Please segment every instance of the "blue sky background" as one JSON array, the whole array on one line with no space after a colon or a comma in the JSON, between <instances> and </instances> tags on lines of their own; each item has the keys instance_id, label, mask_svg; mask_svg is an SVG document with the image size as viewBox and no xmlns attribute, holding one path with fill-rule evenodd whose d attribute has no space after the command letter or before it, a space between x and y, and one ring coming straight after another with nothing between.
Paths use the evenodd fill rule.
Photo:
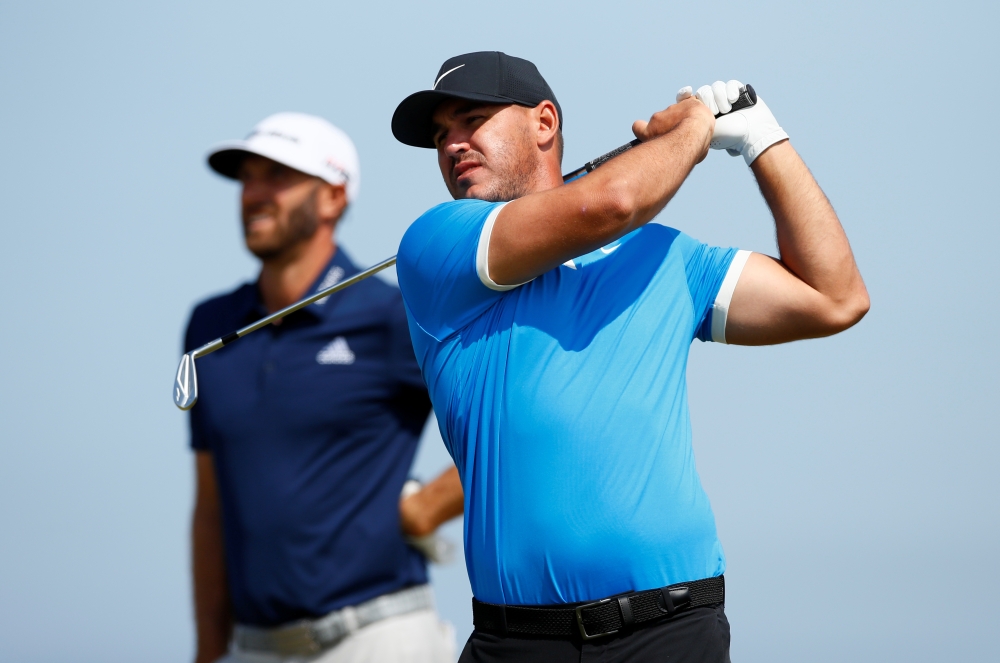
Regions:
<instances>
[{"instance_id":1,"label":"blue sky background","mask_svg":"<svg viewBox=\"0 0 1000 663\"><path fill-rule=\"evenodd\" d=\"M994 601L1000 588L1000 514L998 409L997 150L997 5L984 2L547 3L120 2L64 3L0 2L0 368L0 660L10 663L184 661L193 654L186 532L192 498L192 467L184 420L169 398L184 321L193 302L254 276L255 264L242 247L236 213L236 187L207 170L204 153L216 141L243 136L258 119L280 110L324 115L354 137L362 159L362 195L340 231L340 242L361 265L392 255L409 221L447 196L430 152L398 145L388 132L391 113L404 95L429 86L444 58L474 50L500 49L536 61L566 111L566 170L627 141L631 122L668 105L678 87L734 77L755 84L841 214L872 296L873 310L859 326L836 338L758 350L695 343L689 375L696 454L727 554L734 661L990 660L996 657ZM742 160L712 152L659 219L708 242L774 252L772 221ZM441 611L463 638L471 631L468 581L459 562L433 573ZM449 461L431 424L416 469L429 477Z\"/></svg>"}]
</instances>

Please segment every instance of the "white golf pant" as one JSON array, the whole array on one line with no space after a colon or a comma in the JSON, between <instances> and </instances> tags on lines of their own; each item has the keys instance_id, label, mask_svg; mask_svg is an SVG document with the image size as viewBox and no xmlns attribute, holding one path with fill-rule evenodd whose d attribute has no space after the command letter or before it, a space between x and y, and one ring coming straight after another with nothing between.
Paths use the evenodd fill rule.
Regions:
<instances>
[{"instance_id":1,"label":"white golf pant","mask_svg":"<svg viewBox=\"0 0 1000 663\"><path fill-rule=\"evenodd\" d=\"M346 637L334 647L309 657L297 656L283 656L277 654L234 650L216 663L454 663L456 659L455 633L450 623L440 621L435 611L430 608L387 618L364 627Z\"/></svg>"}]
</instances>

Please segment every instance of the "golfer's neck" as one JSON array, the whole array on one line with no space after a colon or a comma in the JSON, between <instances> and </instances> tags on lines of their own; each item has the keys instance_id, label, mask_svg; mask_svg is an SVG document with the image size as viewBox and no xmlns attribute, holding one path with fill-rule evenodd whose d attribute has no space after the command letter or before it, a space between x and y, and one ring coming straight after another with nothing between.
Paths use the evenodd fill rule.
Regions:
<instances>
[{"instance_id":1,"label":"golfer's neck","mask_svg":"<svg viewBox=\"0 0 1000 663\"><path fill-rule=\"evenodd\" d=\"M336 250L336 246L329 234L319 232L311 238L291 248L280 256L263 261L258 283L260 294L265 307L269 313L279 310L303 298L329 262Z\"/></svg>"},{"instance_id":2,"label":"golfer's neck","mask_svg":"<svg viewBox=\"0 0 1000 663\"><path fill-rule=\"evenodd\" d=\"M560 167L558 163L554 162L552 163L545 163L539 168L532 184L532 189L531 193L536 193L556 188L564 184Z\"/></svg>"}]
</instances>

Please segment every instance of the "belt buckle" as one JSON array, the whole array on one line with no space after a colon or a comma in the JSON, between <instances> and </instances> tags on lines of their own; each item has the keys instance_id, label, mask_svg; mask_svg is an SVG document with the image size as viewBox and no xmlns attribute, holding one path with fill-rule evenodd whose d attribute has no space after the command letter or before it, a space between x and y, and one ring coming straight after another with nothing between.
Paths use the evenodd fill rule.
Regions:
<instances>
[{"instance_id":1,"label":"belt buckle","mask_svg":"<svg viewBox=\"0 0 1000 663\"><path fill-rule=\"evenodd\" d=\"M322 651L323 647L311 623L302 624L293 630L289 629L274 639L274 649L279 655L289 656L314 655Z\"/></svg>"},{"instance_id":2,"label":"belt buckle","mask_svg":"<svg viewBox=\"0 0 1000 663\"><path fill-rule=\"evenodd\" d=\"M306 619L297 623L272 629L237 629L235 636L236 644L239 649L254 652L263 652L275 654L282 656L312 656L322 651L323 647L310 623Z\"/></svg>"},{"instance_id":3,"label":"belt buckle","mask_svg":"<svg viewBox=\"0 0 1000 663\"><path fill-rule=\"evenodd\" d=\"M617 629L595 634L588 634L584 625L582 617L582 610L609 603L616 599L608 598L600 600L582 605L575 608L575 614L580 633L584 641L589 641L606 636L618 633L622 629Z\"/></svg>"}]
</instances>

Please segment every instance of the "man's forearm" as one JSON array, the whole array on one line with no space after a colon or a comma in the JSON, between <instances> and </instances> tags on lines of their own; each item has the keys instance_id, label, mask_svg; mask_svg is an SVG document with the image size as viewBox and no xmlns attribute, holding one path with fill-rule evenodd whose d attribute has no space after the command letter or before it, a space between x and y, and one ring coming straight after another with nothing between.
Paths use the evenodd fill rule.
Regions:
<instances>
[{"instance_id":1,"label":"man's forearm","mask_svg":"<svg viewBox=\"0 0 1000 663\"><path fill-rule=\"evenodd\" d=\"M221 508L212 457L209 452L197 452L196 457L196 497L191 529L192 553L192 567L197 643L196 663L211 663L226 654L233 624L233 620L226 576Z\"/></svg>"},{"instance_id":2,"label":"man's forearm","mask_svg":"<svg viewBox=\"0 0 1000 663\"><path fill-rule=\"evenodd\" d=\"M712 128L699 118L688 118L680 122L667 133L653 137L641 145L609 162L598 171L579 181L590 188L595 198L610 193L618 199L614 209L620 209L622 227L612 231L615 235L629 232L653 219L675 195L694 167L706 154ZM596 241L605 243L617 237L599 237Z\"/></svg>"},{"instance_id":3,"label":"man's forearm","mask_svg":"<svg viewBox=\"0 0 1000 663\"><path fill-rule=\"evenodd\" d=\"M425 486L418 492L402 501L401 506L401 515L403 531L410 536L419 537L431 534L443 523L462 514L464 507L464 496L456 467L451 467Z\"/></svg>"},{"instance_id":4,"label":"man's forearm","mask_svg":"<svg viewBox=\"0 0 1000 663\"><path fill-rule=\"evenodd\" d=\"M195 613L198 651L196 663L208 663L217 659L227 652L233 622L227 589L221 531L221 522L210 514L200 513L196 510L192 525L192 561Z\"/></svg>"},{"instance_id":5,"label":"man's forearm","mask_svg":"<svg viewBox=\"0 0 1000 663\"><path fill-rule=\"evenodd\" d=\"M795 276L818 293L827 301L826 312L834 326L845 327L857 321L866 312L869 300L846 235L832 206L804 163L787 140L771 147L753 162L752 167L762 193L774 217L780 260Z\"/></svg>"}]
</instances>

